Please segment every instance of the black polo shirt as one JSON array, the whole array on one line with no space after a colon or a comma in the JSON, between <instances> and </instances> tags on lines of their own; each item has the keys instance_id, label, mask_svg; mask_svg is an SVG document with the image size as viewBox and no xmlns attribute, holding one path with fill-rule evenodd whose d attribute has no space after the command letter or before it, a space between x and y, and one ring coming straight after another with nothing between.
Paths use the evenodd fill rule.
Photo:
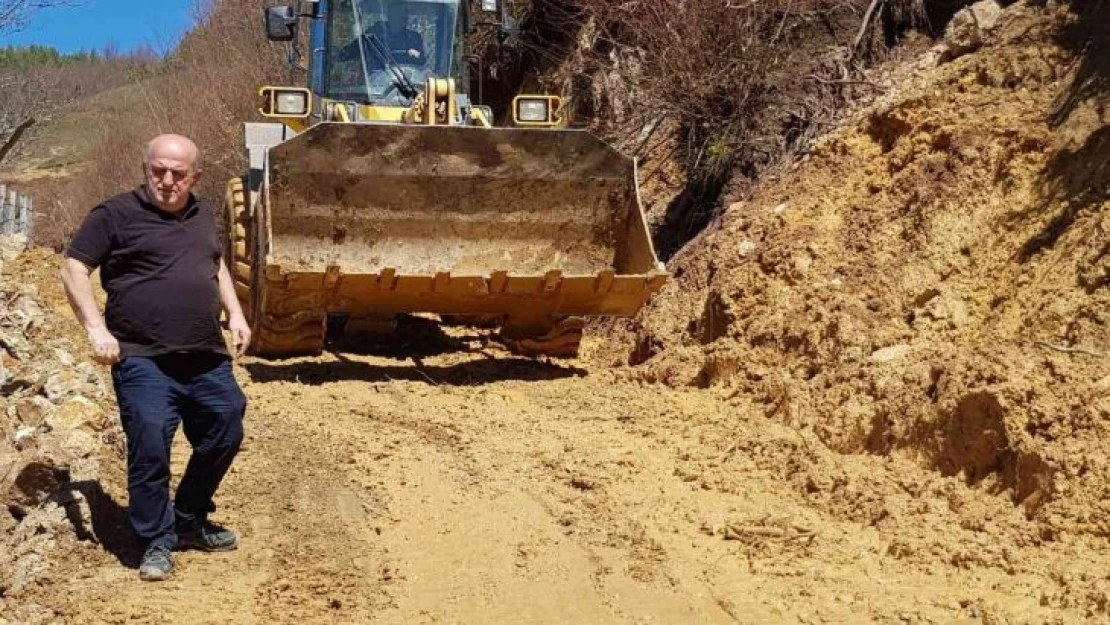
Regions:
<instances>
[{"instance_id":1,"label":"black polo shirt","mask_svg":"<svg viewBox=\"0 0 1110 625\"><path fill-rule=\"evenodd\" d=\"M107 328L120 344L121 356L153 356L178 352L213 352L227 354L219 323L221 308L219 300L218 269L222 251L212 210L191 194L187 207L178 214L164 212L149 200L144 185L132 191L112 197L92 209L72 240L65 254L92 267L100 267L102 285L107 295L105 318Z\"/></svg>"}]
</instances>

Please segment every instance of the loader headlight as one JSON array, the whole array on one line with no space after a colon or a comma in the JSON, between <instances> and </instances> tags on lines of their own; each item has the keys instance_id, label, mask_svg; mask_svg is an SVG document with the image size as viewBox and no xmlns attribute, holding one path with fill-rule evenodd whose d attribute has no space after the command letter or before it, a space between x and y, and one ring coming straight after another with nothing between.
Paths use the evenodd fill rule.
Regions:
<instances>
[{"instance_id":1,"label":"loader headlight","mask_svg":"<svg viewBox=\"0 0 1110 625\"><path fill-rule=\"evenodd\" d=\"M556 96L542 96L522 95L515 98L513 104L513 120L515 124L527 126L554 126L562 121L558 116L558 111L561 105L561 99Z\"/></svg>"},{"instance_id":2,"label":"loader headlight","mask_svg":"<svg viewBox=\"0 0 1110 625\"><path fill-rule=\"evenodd\" d=\"M544 100L523 99L518 101L517 114L518 121L537 122L547 121L549 112L548 109L548 102Z\"/></svg>"},{"instance_id":3,"label":"loader headlight","mask_svg":"<svg viewBox=\"0 0 1110 625\"><path fill-rule=\"evenodd\" d=\"M292 87L262 87L259 92L262 97L262 105L259 110L264 115L270 117L283 117L306 118L311 114L311 93L308 89Z\"/></svg>"},{"instance_id":4,"label":"loader headlight","mask_svg":"<svg viewBox=\"0 0 1110 625\"><path fill-rule=\"evenodd\" d=\"M279 92L276 96L276 113L284 115L302 115L308 111L308 99L306 94L302 92Z\"/></svg>"}]
</instances>

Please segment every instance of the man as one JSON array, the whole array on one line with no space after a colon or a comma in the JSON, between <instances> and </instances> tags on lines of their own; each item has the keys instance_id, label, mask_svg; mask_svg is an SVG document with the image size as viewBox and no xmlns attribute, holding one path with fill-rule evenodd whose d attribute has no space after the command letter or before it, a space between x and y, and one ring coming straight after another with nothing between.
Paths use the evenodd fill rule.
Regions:
<instances>
[{"instance_id":1,"label":"man","mask_svg":"<svg viewBox=\"0 0 1110 625\"><path fill-rule=\"evenodd\" d=\"M215 510L212 498L240 448L246 399L234 378L219 323L221 307L227 315L237 357L244 353L252 337L226 268L212 210L190 192L201 176L196 145L185 136L161 135L150 141L143 164L145 183L134 190L109 198L91 211L67 248L62 280L72 309L86 330L96 362L110 366L128 449L129 517L135 532L148 543L138 571L143 580L165 580L173 576L173 549L233 550L239 543L234 533L209 522L207 516ZM170 448L177 426L182 423L193 452L172 503L170 499ZM98 266L107 298L105 314L102 318L93 295L91 274Z\"/></svg>"},{"instance_id":2,"label":"man","mask_svg":"<svg viewBox=\"0 0 1110 625\"><path fill-rule=\"evenodd\" d=\"M375 35L388 52L393 61L401 65L422 66L425 62L423 38L419 33L409 28L405 6L399 2L394 2L388 5L386 19L363 25L366 29L363 45L371 45L367 40L371 34ZM358 38L355 38L343 48L338 57L345 61L359 59L360 49ZM376 54L368 52L368 62L372 69L381 70L385 68ZM369 8L364 8L361 14L365 20L376 12Z\"/></svg>"},{"instance_id":3,"label":"man","mask_svg":"<svg viewBox=\"0 0 1110 625\"><path fill-rule=\"evenodd\" d=\"M397 64L420 66L425 63L423 38L419 33L409 28L401 8L396 5L390 5L390 18L383 29L381 23L375 24L375 30L384 30L385 35L384 39L394 60Z\"/></svg>"}]
</instances>

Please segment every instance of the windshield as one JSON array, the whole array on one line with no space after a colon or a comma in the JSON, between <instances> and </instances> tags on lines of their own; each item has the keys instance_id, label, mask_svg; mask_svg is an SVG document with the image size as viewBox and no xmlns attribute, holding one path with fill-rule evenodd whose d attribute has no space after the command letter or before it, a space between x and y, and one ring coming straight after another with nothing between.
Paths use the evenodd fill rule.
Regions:
<instances>
[{"instance_id":1,"label":"windshield","mask_svg":"<svg viewBox=\"0 0 1110 625\"><path fill-rule=\"evenodd\" d=\"M332 1L328 19L327 51L324 91L324 97L377 104L408 105L411 100L407 95L406 81L421 90L429 77L446 77L450 75L459 0L336 0Z\"/></svg>"}]
</instances>

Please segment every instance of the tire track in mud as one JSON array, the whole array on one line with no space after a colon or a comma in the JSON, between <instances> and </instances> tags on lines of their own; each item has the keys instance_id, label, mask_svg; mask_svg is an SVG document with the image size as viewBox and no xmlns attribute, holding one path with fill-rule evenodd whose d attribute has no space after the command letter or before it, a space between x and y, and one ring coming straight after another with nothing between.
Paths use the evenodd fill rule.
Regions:
<instances>
[{"instance_id":1,"label":"tire track in mud","mask_svg":"<svg viewBox=\"0 0 1110 625\"><path fill-rule=\"evenodd\" d=\"M732 623L891 621L900 618L944 620L1003 604L1037 615L1033 588L1052 588L1035 574L982 567L964 570L890 552L899 537L817 507L800 484L834 475L837 481L872 472L878 478L898 470L864 457L836 456L799 431L766 419L758 410L704 393L618 382L604 372L566 374L555 366L538 369L514 360L462 355L435 356L416 366L377 356L325 357L238 369L250 402L246 446L218 499L217 520L243 532L242 549L230 554L181 554L179 576L168 585L143 584L113 562L86 581L69 585L68 622L277 623L585 622L594 623L669 622ZM814 539L799 543L774 539L779 520L813 529ZM725 541L721 526L765 523L772 529ZM185 462L187 448L180 444L174 462Z\"/></svg>"},{"instance_id":2,"label":"tire track in mud","mask_svg":"<svg viewBox=\"0 0 1110 625\"><path fill-rule=\"evenodd\" d=\"M344 444L317 430L321 416L304 409L301 423L265 410L255 416L255 428L268 430L259 441L258 449L248 449L244 454L260 456L261 466L254 469L249 502L262 513L250 516L250 553L269 574L256 588L255 597L262 622L316 621L322 618L332 622L350 622L364 619L389 600L378 583L383 574L381 550L374 540L374 529L383 509L374 491L352 487L343 460Z\"/></svg>"},{"instance_id":3,"label":"tire track in mud","mask_svg":"<svg viewBox=\"0 0 1110 625\"><path fill-rule=\"evenodd\" d=\"M331 414L325 428L346 438L355 489L378 488L386 492L382 517L377 528L390 600L374 617L375 622L432 622L442 619L460 622L541 622L558 613L582 622L607 622L613 619L602 601L598 599L588 572L594 569L586 556L573 550L569 553L553 548L562 539L557 522L529 493L506 487L472 451L476 423L455 423L442 417L468 418L437 401L423 403L431 394L417 384L403 390L386 390L384 403L371 398L361 405L319 399ZM536 543L553 546L539 556L521 545ZM446 413L428 409L437 403ZM531 566L525 566L524 557L531 557Z\"/></svg>"},{"instance_id":4,"label":"tire track in mud","mask_svg":"<svg viewBox=\"0 0 1110 625\"><path fill-rule=\"evenodd\" d=\"M289 382L267 383L266 404L289 419L294 406L311 406L312 413L327 414L326 419L301 418L307 429L344 441L336 451L338 463L346 463L354 490L381 492L383 510L376 538L387 573L390 602L374 615L375 622L566 622L617 623L646 618L728 622L732 619L710 599L689 599L667 576L644 572L663 565L654 555L636 564L636 540L610 548L602 540L582 534L559 500L579 492L565 474L545 466L545 448L575 457L571 441L587 423L565 408L573 404L573 391L584 384L593 393L594 385L582 378L533 382L514 381L512 377L530 378L529 370L510 371L520 363L502 362L498 368L485 359L469 361L490 383L461 376L473 385L440 384L434 373L422 381L382 382L365 379L332 379L301 387ZM555 395L563 405L555 411L533 406L532 391ZM295 366L282 374L281 379L303 379L319 362L298 370ZM458 372L469 364L455 359L440 371ZM626 521L605 517L597 524L625 526Z\"/></svg>"},{"instance_id":5,"label":"tire track in mud","mask_svg":"<svg viewBox=\"0 0 1110 625\"><path fill-rule=\"evenodd\" d=\"M383 510L376 492L352 486L348 473L349 445L322 428L324 416L308 406L278 413L267 408L267 387L242 378L250 402L244 447L217 497L218 510L213 519L241 533L240 550L223 554L177 553L175 579L163 584L140 583L134 570L112 562L79 586L64 610L70 623L191 623L362 622L388 602L387 584L378 583L388 576L374 530ZM179 477L189 454L187 445L177 439L173 454L174 473Z\"/></svg>"}]
</instances>

